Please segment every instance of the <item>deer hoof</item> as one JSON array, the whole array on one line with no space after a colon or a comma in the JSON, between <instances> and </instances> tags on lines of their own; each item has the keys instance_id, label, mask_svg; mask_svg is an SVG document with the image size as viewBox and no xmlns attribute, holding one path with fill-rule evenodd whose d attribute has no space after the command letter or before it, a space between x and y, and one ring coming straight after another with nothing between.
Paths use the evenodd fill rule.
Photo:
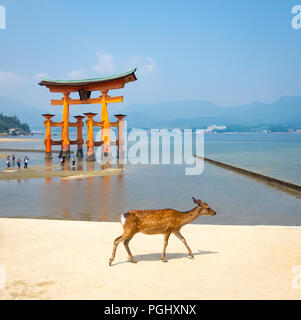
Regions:
<instances>
[{"instance_id":1,"label":"deer hoof","mask_svg":"<svg viewBox=\"0 0 301 320\"><path fill-rule=\"evenodd\" d=\"M137 261L135 260L130 261L133 263L137 263Z\"/></svg>"},{"instance_id":2,"label":"deer hoof","mask_svg":"<svg viewBox=\"0 0 301 320\"><path fill-rule=\"evenodd\" d=\"M192 259L194 259L194 255L193 254L189 254Z\"/></svg>"},{"instance_id":3,"label":"deer hoof","mask_svg":"<svg viewBox=\"0 0 301 320\"><path fill-rule=\"evenodd\" d=\"M168 260L164 259L162 259L162 262L168 262Z\"/></svg>"},{"instance_id":4,"label":"deer hoof","mask_svg":"<svg viewBox=\"0 0 301 320\"><path fill-rule=\"evenodd\" d=\"M109 262L109 266L111 266L113 259L110 259Z\"/></svg>"}]
</instances>

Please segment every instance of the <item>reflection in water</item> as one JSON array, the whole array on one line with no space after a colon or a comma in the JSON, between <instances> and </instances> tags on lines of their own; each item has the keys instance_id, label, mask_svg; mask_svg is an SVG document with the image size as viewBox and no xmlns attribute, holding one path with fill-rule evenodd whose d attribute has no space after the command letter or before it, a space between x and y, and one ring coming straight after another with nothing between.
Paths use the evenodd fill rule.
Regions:
<instances>
[{"instance_id":1,"label":"reflection in water","mask_svg":"<svg viewBox=\"0 0 301 320\"><path fill-rule=\"evenodd\" d=\"M70 216L70 214L68 210L64 209L63 211L62 209L62 217L67 220L68 220L68 219Z\"/></svg>"},{"instance_id":2,"label":"reflection in water","mask_svg":"<svg viewBox=\"0 0 301 320\"><path fill-rule=\"evenodd\" d=\"M52 169L51 170L52 164L52 159L45 159L45 166L47 167L46 171L51 171Z\"/></svg>"},{"instance_id":3,"label":"reflection in water","mask_svg":"<svg viewBox=\"0 0 301 320\"><path fill-rule=\"evenodd\" d=\"M95 162L93 161L87 161L86 166L87 166L87 170L91 171L95 170Z\"/></svg>"},{"instance_id":4,"label":"reflection in water","mask_svg":"<svg viewBox=\"0 0 301 320\"><path fill-rule=\"evenodd\" d=\"M124 212L122 205L125 201L124 196L124 174L114 176L90 177L79 180L58 179L46 180L41 186L42 193L40 197L41 205L45 214L44 215L50 218L82 220L111 221L119 220L120 214ZM87 162L87 170L94 170L95 166L95 162ZM105 169L109 169L109 165L105 165Z\"/></svg>"},{"instance_id":5,"label":"reflection in water","mask_svg":"<svg viewBox=\"0 0 301 320\"><path fill-rule=\"evenodd\" d=\"M35 216L46 216L53 219L108 221L120 221L120 214L132 209L148 209L173 208L184 211L193 208L191 197L196 196L205 201L218 212L216 217L201 217L195 223L216 224L265 224L288 225L301 225L300 204L301 200L276 189L271 188L256 181L210 165L206 165L204 173L200 176L185 176L183 166L164 166L127 167L122 174L115 176L94 177L78 180L70 180L52 179L51 183L43 183L39 182L37 203L30 202ZM254 207L254 201L250 201L250 194L257 199L257 205Z\"/></svg>"},{"instance_id":6,"label":"reflection in water","mask_svg":"<svg viewBox=\"0 0 301 320\"><path fill-rule=\"evenodd\" d=\"M78 160L77 163L77 170L83 170L83 160Z\"/></svg>"},{"instance_id":7,"label":"reflection in water","mask_svg":"<svg viewBox=\"0 0 301 320\"><path fill-rule=\"evenodd\" d=\"M185 166L165 165L126 166L123 172L118 176L92 177L88 179L74 180L56 178L48 179L27 179L16 182L12 180L0 182L1 191L0 196L1 205L0 210L0 217L44 217L54 219L109 221L120 221L120 214L132 209L140 209L173 208L184 211L193 208L191 196L196 196L205 201L218 212L216 217L201 217L195 223L214 224L254 224L287 225L301 225L301 215L300 211L301 201L297 196L293 196L248 178L209 164L205 164L205 170L201 176L185 176ZM102 167L96 162L77 161L77 169L98 170ZM59 161L49 161L44 163L52 170L60 170ZM256 198L256 206L252 200ZM123 165L113 166L123 168Z\"/></svg>"},{"instance_id":8,"label":"reflection in water","mask_svg":"<svg viewBox=\"0 0 301 320\"><path fill-rule=\"evenodd\" d=\"M99 221L106 222L110 221L109 220L108 216L105 212L104 214L101 214L99 218Z\"/></svg>"},{"instance_id":9,"label":"reflection in water","mask_svg":"<svg viewBox=\"0 0 301 320\"><path fill-rule=\"evenodd\" d=\"M62 170L65 171L69 171L70 169L70 160L68 159L66 159L63 165Z\"/></svg>"},{"instance_id":10,"label":"reflection in water","mask_svg":"<svg viewBox=\"0 0 301 320\"><path fill-rule=\"evenodd\" d=\"M52 159L45 159L45 166L47 167L46 171L52 171ZM46 177L45 179L45 183L48 184L51 182L51 178L50 177Z\"/></svg>"},{"instance_id":11,"label":"reflection in water","mask_svg":"<svg viewBox=\"0 0 301 320\"><path fill-rule=\"evenodd\" d=\"M101 198L101 202L99 205L99 217L100 221L102 216L103 217L108 216L109 212L109 201L111 200L109 196L111 193L111 176L107 176L102 178L101 181L100 188Z\"/></svg>"},{"instance_id":12,"label":"reflection in water","mask_svg":"<svg viewBox=\"0 0 301 320\"><path fill-rule=\"evenodd\" d=\"M102 170L110 169L111 168L111 164L109 163L104 163L106 164L102 164L101 167Z\"/></svg>"}]
</instances>

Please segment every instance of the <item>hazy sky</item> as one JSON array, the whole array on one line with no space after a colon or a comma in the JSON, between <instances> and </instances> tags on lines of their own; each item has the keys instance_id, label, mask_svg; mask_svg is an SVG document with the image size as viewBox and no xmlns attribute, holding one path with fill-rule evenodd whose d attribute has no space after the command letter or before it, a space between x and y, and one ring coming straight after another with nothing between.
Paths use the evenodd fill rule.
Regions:
<instances>
[{"instance_id":1,"label":"hazy sky","mask_svg":"<svg viewBox=\"0 0 301 320\"><path fill-rule=\"evenodd\" d=\"M138 81L127 85L125 89L111 93L111 95L124 94L126 104L182 100L206 100L222 105L242 104L257 101L270 102L283 95L301 95L301 29L295 30L291 27L292 7L299 1L279 0L231 0L209 1L195 0L146 1L142 0L115 1L89 0L83 1L61 0L0 0L0 4L6 7L7 28L0 31L0 96L12 96L28 104L43 107L48 106L50 97L55 98L48 90L37 85L41 75L56 79L73 79L105 76L126 72L136 66Z\"/></svg>"}]
</instances>

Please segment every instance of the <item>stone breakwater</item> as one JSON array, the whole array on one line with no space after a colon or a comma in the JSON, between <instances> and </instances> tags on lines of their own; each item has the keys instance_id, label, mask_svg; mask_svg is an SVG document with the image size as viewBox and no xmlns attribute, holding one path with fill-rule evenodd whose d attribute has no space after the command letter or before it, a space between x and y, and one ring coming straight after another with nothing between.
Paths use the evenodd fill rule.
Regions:
<instances>
[{"instance_id":1,"label":"stone breakwater","mask_svg":"<svg viewBox=\"0 0 301 320\"><path fill-rule=\"evenodd\" d=\"M194 156L199 159L200 159L212 164L226 169L231 170L244 175L247 176L254 178L260 181L262 181L272 185L272 186L277 187L282 189L284 188L291 191L297 192L301 192L301 185L299 185L282 180L275 178L259 173L235 166L222 162L211 159L206 157L202 157L197 155Z\"/></svg>"}]
</instances>

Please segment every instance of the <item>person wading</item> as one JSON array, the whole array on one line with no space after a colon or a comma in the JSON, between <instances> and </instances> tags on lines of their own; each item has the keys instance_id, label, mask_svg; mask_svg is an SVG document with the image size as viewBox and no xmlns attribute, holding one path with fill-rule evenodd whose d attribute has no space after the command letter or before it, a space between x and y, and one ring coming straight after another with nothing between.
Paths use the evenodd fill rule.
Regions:
<instances>
[{"instance_id":1,"label":"person wading","mask_svg":"<svg viewBox=\"0 0 301 320\"><path fill-rule=\"evenodd\" d=\"M75 167L76 161L75 157L72 157L72 169L75 170Z\"/></svg>"},{"instance_id":2,"label":"person wading","mask_svg":"<svg viewBox=\"0 0 301 320\"><path fill-rule=\"evenodd\" d=\"M28 167L28 161L29 159L26 155L24 158L24 169L27 169Z\"/></svg>"},{"instance_id":3,"label":"person wading","mask_svg":"<svg viewBox=\"0 0 301 320\"><path fill-rule=\"evenodd\" d=\"M20 170L21 164L21 160L19 157L17 161L18 170Z\"/></svg>"},{"instance_id":4,"label":"person wading","mask_svg":"<svg viewBox=\"0 0 301 320\"><path fill-rule=\"evenodd\" d=\"M61 164L61 169L65 168L64 167L65 161L65 156L62 156L60 160Z\"/></svg>"},{"instance_id":5,"label":"person wading","mask_svg":"<svg viewBox=\"0 0 301 320\"><path fill-rule=\"evenodd\" d=\"M10 156L7 156L6 165L7 165L7 169L11 168L10 167Z\"/></svg>"}]
</instances>

